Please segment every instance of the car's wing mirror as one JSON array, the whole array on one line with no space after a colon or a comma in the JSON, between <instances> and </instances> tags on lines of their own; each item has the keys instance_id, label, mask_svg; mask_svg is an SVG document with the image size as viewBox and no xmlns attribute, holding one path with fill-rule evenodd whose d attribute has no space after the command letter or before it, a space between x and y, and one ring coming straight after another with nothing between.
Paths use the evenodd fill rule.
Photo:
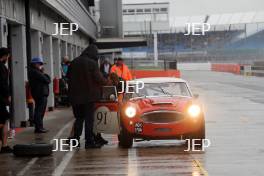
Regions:
<instances>
[{"instance_id":1,"label":"car's wing mirror","mask_svg":"<svg viewBox=\"0 0 264 176\"><path fill-rule=\"evenodd\" d=\"M117 90L115 86L103 86L102 91L102 96L101 100L104 101L117 101Z\"/></svg>"},{"instance_id":2,"label":"car's wing mirror","mask_svg":"<svg viewBox=\"0 0 264 176\"><path fill-rule=\"evenodd\" d=\"M196 100L197 99L199 98L199 94L193 94L193 96Z\"/></svg>"}]
</instances>

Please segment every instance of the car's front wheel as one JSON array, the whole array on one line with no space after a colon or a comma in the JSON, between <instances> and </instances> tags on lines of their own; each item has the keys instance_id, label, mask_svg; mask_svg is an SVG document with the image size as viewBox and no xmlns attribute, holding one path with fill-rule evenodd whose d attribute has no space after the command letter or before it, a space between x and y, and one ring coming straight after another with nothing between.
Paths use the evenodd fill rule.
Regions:
<instances>
[{"instance_id":1,"label":"car's front wheel","mask_svg":"<svg viewBox=\"0 0 264 176\"><path fill-rule=\"evenodd\" d=\"M118 136L119 142L119 146L123 148L131 148L133 145L133 138L127 131L124 127L121 127L121 130L119 135Z\"/></svg>"},{"instance_id":2,"label":"car's front wheel","mask_svg":"<svg viewBox=\"0 0 264 176\"><path fill-rule=\"evenodd\" d=\"M204 118L201 123L201 125L198 131L195 132L190 135L189 135L187 139L191 140L190 141L190 145L194 144L198 147L203 147L204 143L205 135L205 125Z\"/></svg>"},{"instance_id":3,"label":"car's front wheel","mask_svg":"<svg viewBox=\"0 0 264 176\"><path fill-rule=\"evenodd\" d=\"M203 144L205 137L205 125L203 122L200 128L197 132L192 135L191 139L194 140L198 140L194 142L196 143L194 144L199 144L201 148L203 145Z\"/></svg>"}]
</instances>

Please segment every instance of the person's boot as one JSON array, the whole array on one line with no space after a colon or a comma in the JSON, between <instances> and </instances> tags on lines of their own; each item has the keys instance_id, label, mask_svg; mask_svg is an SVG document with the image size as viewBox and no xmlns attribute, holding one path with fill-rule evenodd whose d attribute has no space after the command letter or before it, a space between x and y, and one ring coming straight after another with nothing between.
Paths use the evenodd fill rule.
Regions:
<instances>
[{"instance_id":1,"label":"person's boot","mask_svg":"<svg viewBox=\"0 0 264 176\"><path fill-rule=\"evenodd\" d=\"M13 149L11 147L7 146L1 148L1 152L0 153L12 153L13 151Z\"/></svg>"},{"instance_id":2,"label":"person's boot","mask_svg":"<svg viewBox=\"0 0 264 176\"><path fill-rule=\"evenodd\" d=\"M48 131L49 130L42 128L44 129L35 129L35 133L47 133Z\"/></svg>"},{"instance_id":3,"label":"person's boot","mask_svg":"<svg viewBox=\"0 0 264 176\"><path fill-rule=\"evenodd\" d=\"M98 134L96 135L95 135L94 139L96 144L97 143L103 145L107 145L108 143L108 141L104 139L101 135L102 134Z\"/></svg>"},{"instance_id":4,"label":"person's boot","mask_svg":"<svg viewBox=\"0 0 264 176\"><path fill-rule=\"evenodd\" d=\"M97 148L101 148L103 145L99 143L97 143L93 140L94 141L86 141L85 145L85 149L90 149Z\"/></svg>"}]
</instances>

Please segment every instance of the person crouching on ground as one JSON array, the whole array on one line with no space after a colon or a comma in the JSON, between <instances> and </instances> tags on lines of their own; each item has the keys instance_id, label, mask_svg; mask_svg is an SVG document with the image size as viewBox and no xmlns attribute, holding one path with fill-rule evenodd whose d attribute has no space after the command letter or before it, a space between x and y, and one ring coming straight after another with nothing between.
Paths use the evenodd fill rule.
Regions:
<instances>
[{"instance_id":1,"label":"person crouching on ground","mask_svg":"<svg viewBox=\"0 0 264 176\"><path fill-rule=\"evenodd\" d=\"M10 115L7 109L7 105L8 107L11 103L11 90L9 82L9 72L6 66L5 65L10 57L10 53L8 49L6 48L0 48L0 149L1 153L11 153L12 151L12 149L7 145L8 131L8 123L7 123L10 117Z\"/></svg>"},{"instance_id":2,"label":"person crouching on ground","mask_svg":"<svg viewBox=\"0 0 264 176\"><path fill-rule=\"evenodd\" d=\"M46 110L47 105L47 101L49 94L49 85L51 82L50 76L44 73L43 63L43 59L41 58L34 58L31 60L31 64L29 70L29 84L31 91L31 93L35 103L34 117L35 129L35 133L47 133L48 131L43 126L43 120Z\"/></svg>"}]
</instances>

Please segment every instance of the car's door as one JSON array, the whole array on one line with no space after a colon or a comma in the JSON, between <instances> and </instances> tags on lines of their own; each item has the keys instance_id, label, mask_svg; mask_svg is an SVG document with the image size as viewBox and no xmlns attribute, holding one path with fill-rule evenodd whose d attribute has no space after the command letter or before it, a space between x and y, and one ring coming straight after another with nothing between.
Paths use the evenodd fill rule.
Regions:
<instances>
[{"instance_id":1,"label":"car's door","mask_svg":"<svg viewBox=\"0 0 264 176\"><path fill-rule=\"evenodd\" d=\"M96 107L94 115L94 133L115 134L119 134L120 130L120 126L119 113L118 114L119 107L117 95L117 91L115 86L104 86L102 91L103 91L101 100L100 101L96 103Z\"/></svg>"}]
</instances>

